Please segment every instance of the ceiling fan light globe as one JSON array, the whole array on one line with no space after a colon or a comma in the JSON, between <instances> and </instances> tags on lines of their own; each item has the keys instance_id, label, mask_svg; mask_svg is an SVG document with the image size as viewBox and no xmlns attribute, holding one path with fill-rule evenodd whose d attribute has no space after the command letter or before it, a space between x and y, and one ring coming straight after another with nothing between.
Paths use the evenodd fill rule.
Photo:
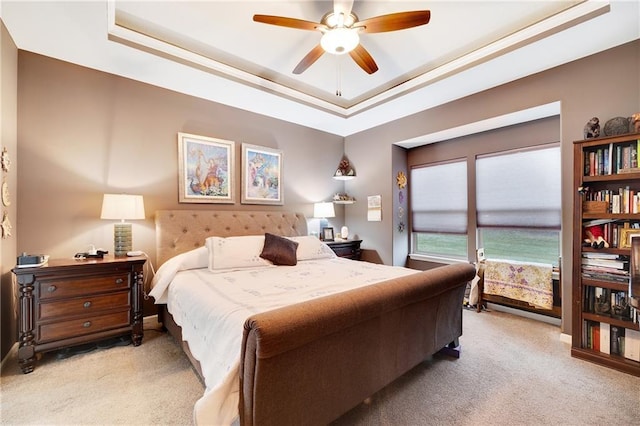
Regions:
<instances>
[{"instance_id":1,"label":"ceiling fan light globe","mask_svg":"<svg viewBox=\"0 0 640 426\"><path fill-rule=\"evenodd\" d=\"M359 36L357 30L344 28L336 28L325 32L321 39L321 47L328 53L338 55L345 54L353 50L359 43Z\"/></svg>"}]
</instances>

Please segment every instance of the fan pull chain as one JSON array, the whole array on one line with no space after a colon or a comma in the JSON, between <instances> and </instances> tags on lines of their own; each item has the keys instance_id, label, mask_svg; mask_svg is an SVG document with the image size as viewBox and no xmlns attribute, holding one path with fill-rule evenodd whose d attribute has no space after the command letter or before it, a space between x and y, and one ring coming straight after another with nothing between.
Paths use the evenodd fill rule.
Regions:
<instances>
[{"instance_id":1,"label":"fan pull chain","mask_svg":"<svg viewBox=\"0 0 640 426\"><path fill-rule=\"evenodd\" d=\"M336 65L336 73L337 71L336 80L336 86L337 84L336 92L336 96L340 97L342 96L341 85L341 59L338 55Z\"/></svg>"}]
</instances>

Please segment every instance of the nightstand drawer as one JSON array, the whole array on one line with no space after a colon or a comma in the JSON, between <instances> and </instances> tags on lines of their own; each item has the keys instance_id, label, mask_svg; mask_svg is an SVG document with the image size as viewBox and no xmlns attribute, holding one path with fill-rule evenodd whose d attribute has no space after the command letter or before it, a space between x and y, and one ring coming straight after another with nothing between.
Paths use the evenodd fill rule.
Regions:
<instances>
[{"instance_id":1,"label":"nightstand drawer","mask_svg":"<svg viewBox=\"0 0 640 426\"><path fill-rule=\"evenodd\" d=\"M84 335L110 329L129 326L130 324L130 310L92 317L89 316L79 319L39 325L39 343Z\"/></svg>"},{"instance_id":2,"label":"nightstand drawer","mask_svg":"<svg viewBox=\"0 0 640 426\"><path fill-rule=\"evenodd\" d=\"M43 303L39 304L40 311L37 319L43 320L69 316L73 316L85 314L92 314L106 309L121 308L127 309L131 304L131 292L125 290L117 293L95 296L89 296L67 300Z\"/></svg>"},{"instance_id":3,"label":"nightstand drawer","mask_svg":"<svg viewBox=\"0 0 640 426\"><path fill-rule=\"evenodd\" d=\"M80 296L92 293L97 293L130 288L129 274L124 273L109 275L84 278L75 277L66 279L58 279L44 280L37 282L40 300Z\"/></svg>"},{"instance_id":4,"label":"nightstand drawer","mask_svg":"<svg viewBox=\"0 0 640 426\"><path fill-rule=\"evenodd\" d=\"M356 254L358 250L357 248L351 246L347 247L348 246L344 246L342 247L332 247L333 251L335 252L337 256L342 257L350 257Z\"/></svg>"},{"instance_id":5,"label":"nightstand drawer","mask_svg":"<svg viewBox=\"0 0 640 426\"><path fill-rule=\"evenodd\" d=\"M336 255L340 257L347 258L355 260L360 260L361 256L361 250L360 245L363 240L338 240L325 243L333 250Z\"/></svg>"}]
</instances>

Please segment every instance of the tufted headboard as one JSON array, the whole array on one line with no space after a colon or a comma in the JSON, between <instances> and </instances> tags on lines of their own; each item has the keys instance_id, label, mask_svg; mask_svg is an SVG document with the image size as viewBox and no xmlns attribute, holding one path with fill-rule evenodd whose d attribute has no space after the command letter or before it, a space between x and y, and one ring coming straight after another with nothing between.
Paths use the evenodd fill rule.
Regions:
<instances>
[{"instance_id":1,"label":"tufted headboard","mask_svg":"<svg viewBox=\"0 0 640 426\"><path fill-rule=\"evenodd\" d=\"M217 236L223 237L243 235L262 235L266 232L284 236L296 236L307 235L307 225L305 217L301 213L285 212L247 211L218 211L196 210L161 210L156 212L155 220L156 234L156 259L158 267L171 257L204 245L206 237Z\"/></svg>"}]
</instances>

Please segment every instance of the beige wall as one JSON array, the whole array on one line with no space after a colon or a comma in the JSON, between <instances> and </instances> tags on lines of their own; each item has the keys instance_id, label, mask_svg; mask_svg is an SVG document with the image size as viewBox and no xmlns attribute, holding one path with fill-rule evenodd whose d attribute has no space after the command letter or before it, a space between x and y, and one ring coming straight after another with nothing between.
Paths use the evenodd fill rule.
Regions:
<instances>
[{"instance_id":1,"label":"beige wall","mask_svg":"<svg viewBox=\"0 0 640 426\"><path fill-rule=\"evenodd\" d=\"M363 247L376 250L384 263L391 263L393 258L393 228L390 214L392 210L393 172L389 146L396 142L557 101L561 101L560 134L562 157L563 230L562 234L563 282L562 296L564 301L562 331L570 335L571 301L572 240L573 236L572 176L573 162L572 141L582 139L583 125L593 116L598 116L602 123L615 116L628 116L640 109L640 40L625 45L446 104L348 137L345 141L345 151L359 172L359 177L346 186L354 197L364 199L375 192L381 194L383 202L383 222L366 222L366 204L358 204L356 208L346 210L345 219L350 228L358 231L363 239ZM381 177L388 179L387 184L379 185L375 179ZM378 156L372 156L370 152L377 152Z\"/></svg>"},{"instance_id":2,"label":"beige wall","mask_svg":"<svg viewBox=\"0 0 640 426\"><path fill-rule=\"evenodd\" d=\"M0 182L5 181L8 185L10 197L10 206L5 206L0 202L0 220L6 211L14 227L11 231L12 237L0 240L0 333L1 337L0 348L2 360L9 351L17 338L16 309L15 296L11 269L15 264L17 252L17 241L18 233L15 227L17 216L17 203L16 199L17 187L17 103L18 55L17 49L3 22L0 20L0 109L1 149L6 147L11 163L10 172L1 172Z\"/></svg>"},{"instance_id":3,"label":"beige wall","mask_svg":"<svg viewBox=\"0 0 640 426\"><path fill-rule=\"evenodd\" d=\"M112 251L112 222L99 219L103 192L126 192L144 195L147 220L133 223L134 248L145 251L155 260L153 215L157 209L291 209L312 216L312 202L329 200L344 184L330 178L343 153L343 141L340 137L228 107L116 76L88 69L31 53L19 51L19 101L18 118L19 154L22 160L19 176L20 188L18 199L20 206L18 250L46 254L56 257L70 256L92 244ZM236 204L178 204L178 161L177 132L185 132L236 141ZM283 150L284 206L240 205L240 174L241 142ZM331 223L341 227L343 217L337 217Z\"/></svg>"}]
</instances>

